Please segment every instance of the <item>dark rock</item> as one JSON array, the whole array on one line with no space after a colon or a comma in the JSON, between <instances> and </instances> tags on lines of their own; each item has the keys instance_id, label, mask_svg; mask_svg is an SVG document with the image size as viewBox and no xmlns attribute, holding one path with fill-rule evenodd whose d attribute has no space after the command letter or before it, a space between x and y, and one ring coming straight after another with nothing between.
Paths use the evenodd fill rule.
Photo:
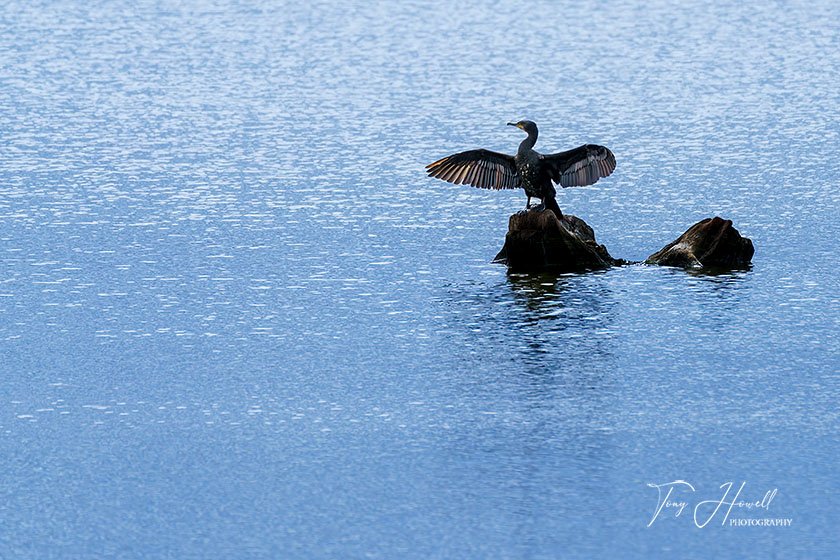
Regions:
<instances>
[{"instance_id":1,"label":"dark rock","mask_svg":"<svg viewBox=\"0 0 840 560\"><path fill-rule=\"evenodd\" d=\"M611 257L604 246L596 244L593 229L581 219L570 215L564 215L559 220L552 211L539 211L532 210L520 212L511 216L504 246L493 261L506 264L512 271L536 271L549 270L557 272L571 272L606 268L625 262Z\"/></svg>"},{"instance_id":2,"label":"dark rock","mask_svg":"<svg viewBox=\"0 0 840 560\"><path fill-rule=\"evenodd\" d=\"M695 224L677 239L649 257L645 262L649 264L683 267L705 267L736 268L748 265L754 253L754 248L750 239L742 237L732 225L732 221L716 217L705 219Z\"/></svg>"}]
</instances>

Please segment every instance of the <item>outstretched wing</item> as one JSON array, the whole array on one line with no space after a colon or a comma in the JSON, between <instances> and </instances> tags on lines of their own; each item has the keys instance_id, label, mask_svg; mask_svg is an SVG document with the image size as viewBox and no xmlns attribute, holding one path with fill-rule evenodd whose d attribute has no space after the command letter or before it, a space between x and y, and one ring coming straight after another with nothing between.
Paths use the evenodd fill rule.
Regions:
<instances>
[{"instance_id":1,"label":"outstretched wing","mask_svg":"<svg viewBox=\"0 0 840 560\"><path fill-rule=\"evenodd\" d=\"M609 149L603 146L587 144L568 151L543 156L544 168L552 181L564 187L581 186L593 184L601 178L609 176L614 170L616 166L615 157Z\"/></svg>"},{"instance_id":2,"label":"outstretched wing","mask_svg":"<svg viewBox=\"0 0 840 560\"><path fill-rule=\"evenodd\" d=\"M451 155L431 164L426 167L429 176L441 179L456 184L467 184L475 187L489 189L512 189L521 187L520 179L516 172L514 157L482 149L478 149Z\"/></svg>"}]
</instances>

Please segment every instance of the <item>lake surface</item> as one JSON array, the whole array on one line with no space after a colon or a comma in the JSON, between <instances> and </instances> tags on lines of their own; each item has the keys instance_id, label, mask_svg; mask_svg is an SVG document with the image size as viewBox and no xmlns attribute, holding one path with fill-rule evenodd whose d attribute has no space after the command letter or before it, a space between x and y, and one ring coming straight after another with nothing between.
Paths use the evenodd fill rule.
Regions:
<instances>
[{"instance_id":1,"label":"lake surface","mask_svg":"<svg viewBox=\"0 0 840 560\"><path fill-rule=\"evenodd\" d=\"M10 2L0 12L0 558L540 558L831 557L838 550L840 347L838 131L840 127L840 6L834 2L701 2L681 8L665 2L494 3ZM615 257L641 261L699 220L719 214L755 242L751 269L711 275L634 264L588 275L516 276L490 261L502 245L509 215L525 207L523 191L482 191L426 178L422 167L450 153L480 147L513 154L523 134L504 123L526 118L540 124L539 150L553 153L587 142L608 145L618 158L617 172L593 186L557 193L562 211L584 218ZM725 483L744 486L738 500L758 501L778 489L766 508L724 507L701 529L692 518L701 500L723 500ZM681 516L669 505L657 516L657 485L678 480L673 497L688 503ZM790 526L736 526L734 519L790 519Z\"/></svg>"}]
</instances>

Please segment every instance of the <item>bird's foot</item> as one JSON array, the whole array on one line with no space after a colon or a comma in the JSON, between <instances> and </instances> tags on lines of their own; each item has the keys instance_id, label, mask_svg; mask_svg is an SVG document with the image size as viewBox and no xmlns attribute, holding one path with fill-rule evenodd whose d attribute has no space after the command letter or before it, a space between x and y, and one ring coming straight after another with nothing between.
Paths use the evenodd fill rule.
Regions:
<instances>
[{"instance_id":1,"label":"bird's foot","mask_svg":"<svg viewBox=\"0 0 840 560\"><path fill-rule=\"evenodd\" d=\"M542 212L546 210L546 204L544 203L539 204L539 205L532 207L532 211L533 210L537 212Z\"/></svg>"}]
</instances>

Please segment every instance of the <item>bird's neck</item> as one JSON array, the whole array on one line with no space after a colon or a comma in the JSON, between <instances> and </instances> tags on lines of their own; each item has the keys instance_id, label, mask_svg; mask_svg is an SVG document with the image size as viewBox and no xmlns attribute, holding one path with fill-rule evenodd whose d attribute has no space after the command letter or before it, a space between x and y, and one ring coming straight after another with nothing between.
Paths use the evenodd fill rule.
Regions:
<instances>
[{"instance_id":1,"label":"bird's neck","mask_svg":"<svg viewBox=\"0 0 840 560\"><path fill-rule=\"evenodd\" d=\"M519 147L519 153L526 152L532 149L535 145L537 138L538 134L535 130L535 132L529 134L527 138L522 141Z\"/></svg>"}]
</instances>

